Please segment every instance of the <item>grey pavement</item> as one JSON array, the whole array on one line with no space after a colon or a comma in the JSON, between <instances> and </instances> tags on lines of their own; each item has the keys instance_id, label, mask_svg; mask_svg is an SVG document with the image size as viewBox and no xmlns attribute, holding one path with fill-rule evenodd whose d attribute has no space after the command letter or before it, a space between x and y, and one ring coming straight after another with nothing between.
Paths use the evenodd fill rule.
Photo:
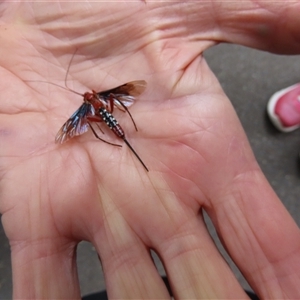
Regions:
<instances>
[{"instance_id":1,"label":"grey pavement","mask_svg":"<svg viewBox=\"0 0 300 300\"><path fill-rule=\"evenodd\" d=\"M211 68L219 79L227 95L235 108L248 137L256 157L265 175L287 209L299 226L300 222L300 207L299 203L300 187L299 183L300 173L298 154L300 150L300 130L286 134L280 133L271 125L266 116L266 105L269 98L276 91L296 83L300 81L300 56L284 56L271 54L238 46L223 44L215 47L205 52L205 56ZM101 268L94 248L88 242L82 242L78 248L78 264L80 281L83 295L104 289L105 285ZM0 231L0 299L11 299L11 293L12 285L9 246L1 226ZM243 287L248 287L246 282L232 262L229 263ZM208 220L209 227L212 235L216 240L217 244L221 247L212 225ZM156 257L159 270L163 274L163 268ZM223 248L222 253L227 257Z\"/></svg>"}]
</instances>

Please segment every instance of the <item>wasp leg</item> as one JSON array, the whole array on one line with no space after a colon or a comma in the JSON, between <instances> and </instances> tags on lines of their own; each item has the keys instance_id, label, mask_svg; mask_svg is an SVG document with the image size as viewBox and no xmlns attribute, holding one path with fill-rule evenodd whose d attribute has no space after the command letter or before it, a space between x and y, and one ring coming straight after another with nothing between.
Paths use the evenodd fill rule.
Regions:
<instances>
[{"instance_id":1,"label":"wasp leg","mask_svg":"<svg viewBox=\"0 0 300 300\"><path fill-rule=\"evenodd\" d=\"M127 112L131 119L136 131L138 131L136 124L130 112L126 106L122 103L122 101L117 100L119 104L123 107L126 112Z\"/></svg>"},{"instance_id":2,"label":"wasp leg","mask_svg":"<svg viewBox=\"0 0 300 300\"><path fill-rule=\"evenodd\" d=\"M119 147L122 147L122 145L112 143L105 140L99 137L98 135L92 126L91 123L88 122L89 125L95 137L100 140L108 144Z\"/></svg>"},{"instance_id":3,"label":"wasp leg","mask_svg":"<svg viewBox=\"0 0 300 300\"><path fill-rule=\"evenodd\" d=\"M100 131L104 134L105 134L103 130L101 128L97 122L96 124L97 126Z\"/></svg>"},{"instance_id":4,"label":"wasp leg","mask_svg":"<svg viewBox=\"0 0 300 300\"><path fill-rule=\"evenodd\" d=\"M110 93L109 98L109 102L110 106L109 111L111 113L113 113L114 103L113 99L114 100L112 93L111 95Z\"/></svg>"}]
</instances>

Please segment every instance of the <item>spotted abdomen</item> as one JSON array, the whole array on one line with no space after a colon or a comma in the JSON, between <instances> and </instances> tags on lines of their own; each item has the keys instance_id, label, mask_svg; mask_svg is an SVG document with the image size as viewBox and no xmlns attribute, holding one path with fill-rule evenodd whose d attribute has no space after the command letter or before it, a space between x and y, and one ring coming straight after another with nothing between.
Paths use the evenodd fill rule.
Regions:
<instances>
[{"instance_id":1,"label":"spotted abdomen","mask_svg":"<svg viewBox=\"0 0 300 300\"><path fill-rule=\"evenodd\" d=\"M113 132L120 138L124 138L125 136L124 132L120 125L119 125L117 121L112 114L108 112L105 108L100 108L99 111L99 113L102 119Z\"/></svg>"}]
</instances>

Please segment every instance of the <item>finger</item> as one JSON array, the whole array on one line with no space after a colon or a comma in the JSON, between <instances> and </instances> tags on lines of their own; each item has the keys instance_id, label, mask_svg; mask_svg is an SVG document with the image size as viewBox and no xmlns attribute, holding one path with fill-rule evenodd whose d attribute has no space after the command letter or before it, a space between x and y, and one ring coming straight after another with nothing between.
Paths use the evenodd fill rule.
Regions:
<instances>
[{"instance_id":1,"label":"finger","mask_svg":"<svg viewBox=\"0 0 300 300\"><path fill-rule=\"evenodd\" d=\"M65 240L40 239L35 241L11 242L12 258L13 284L13 293L14 299L81 299L76 265L75 247L75 243Z\"/></svg>"},{"instance_id":2,"label":"finger","mask_svg":"<svg viewBox=\"0 0 300 300\"><path fill-rule=\"evenodd\" d=\"M204 194L206 199L201 203L208 212L213 221L231 256L256 292L263 298L282 298L284 294L292 298L298 298L300 294L299 287L300 260L299 256L300 242L300 234L297 226L275 194L262 173L257 163L238 120L235 115L229 102L222 101L223 110L217 111L211 107L215 117L212 121L208 122L200 141L196 144L199 148L198 152L205 158L201 166L201 172L196 176L191 177ZM208 102L205 111L202 111L201 118L206 119L206 111L210 111ZM226 110L226 120L221 121ZM205 148L200 149L200 143L205 144Z\"/></svg>"},{"instance_id":3,"label":"finger","mask_svg":"<svg viewBox=\"0 0 300 300\"><path fill-rule=\"evenodd\" d=\"M184 226L177 227L176 233L169 238L161 240L156 246L165 266L172 290L175 298L180 299L243 299L247 298L243 290L240 286L226 262L221 256L207 231L202 218L195 217L192 221L191 217L188 222L183 222Z\"/></svg>"},{"instance_id":4,"label":"finger","mask_svg":"<svg viewBox=\"0 0 300 300\"><path fill-rule=\"evenodd\" d=\"M263 298L282 298L285 294L292 298L298 298L300 294L299 285L300 259L299 260L300 238L299 229L271 188L257 164L244 134L241 129L239 122L232 112L225 129L222 124L215 126L216 132L223 133L214 140L202 139L206 146L206 150L201 152L205 158L205 162L202 166L202 175L198 177L196 181L204 192L208 201L204 202L204 206L212 219L231 256L256 292ZM216 153L211 149L216 149L222 144L223 151ZM221 114L217 120L222 119Z\"/></svg>"},{"instance_id":5,"label":"finger","mask_svg":"<svg viewBox=\"0 0 300 300\"><path fill-rule=\"evenodd\" d=\"M286 53L300 53L299 33L300 19L299 20L300 5L299 1L255 1L247 0L238 2L230 1L216 1L191 1L166 3L162 2L151 2L147 3L146 7L150 12L157 11L158 6L160 11L164 11L164 20L172 20L174 28L184 28L185 34L188 42L193 41L193 47L197 40L202 42L206 40L212 40L218 42L225 42L235 43L275 52ZM166 23L162 22L156 25L165 28Z\"/></svg>"},{"instance_id":6,"label":"finger","mask_svg":"<svg viewBox=\"0 0 300 300\"><path fill-rule=\"evenodd\" d=\"M94 244L101 258L106 281L109 298L116 299L169 299L170 297L166 287L164 283L159 275L151 258L149 251L124 220L117 210L113 210L105 220L103 226L96 236Z\"/></svg>"},{"instance_id":7,"label":"finger","mask_svg":"<svg viewBox=\"0 0 300 300\"><path fill-rule=\"evenodd\" d=\"M297 299L300 295L299 281L300 267L300 233L298 228L293 220L274 193L260 171L245 174L241 174L229 188L229 190L225 191L213 202L217 203L209 213L231 256L252 287L261 298L277 299L282 298Z\"/></svg>"},{"instance_id":8,"label":"finger","mask_svg":"<svg viewBox=\"0 0 300 300\"><path fill-rule=\"evenodd\" d=\"M212 5L216 18L213 22L217 22L221 32L221 39L228 42L240 44L274 52L287 53L300 53L300 45L299 41L300 37L299 31L300 21L299 17L300 9L300 3L295 1L291 2L269 1L243 1L236 5L236 2L224 1L218 1L218 5Z\"/></svg>"}]
</instances>

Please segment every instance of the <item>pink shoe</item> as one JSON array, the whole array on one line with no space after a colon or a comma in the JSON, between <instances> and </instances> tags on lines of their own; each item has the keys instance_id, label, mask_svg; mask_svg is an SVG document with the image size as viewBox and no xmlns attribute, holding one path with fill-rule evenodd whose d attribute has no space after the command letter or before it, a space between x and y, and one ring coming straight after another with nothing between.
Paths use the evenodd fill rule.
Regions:
<instances>
[{"instance_id":1,"label":"pink shoe","mask_svg":"<svg viewBox=\"0 0 300 300\"><path fill-rule=\"evenodd\" d=\"M283 132L289 132L294 130L300 127L300 85L299 83L279 91L274 94L270 99L268 103L267 108L268 114L272 122L277 129Z\"/></svg>"}]
</instances>

